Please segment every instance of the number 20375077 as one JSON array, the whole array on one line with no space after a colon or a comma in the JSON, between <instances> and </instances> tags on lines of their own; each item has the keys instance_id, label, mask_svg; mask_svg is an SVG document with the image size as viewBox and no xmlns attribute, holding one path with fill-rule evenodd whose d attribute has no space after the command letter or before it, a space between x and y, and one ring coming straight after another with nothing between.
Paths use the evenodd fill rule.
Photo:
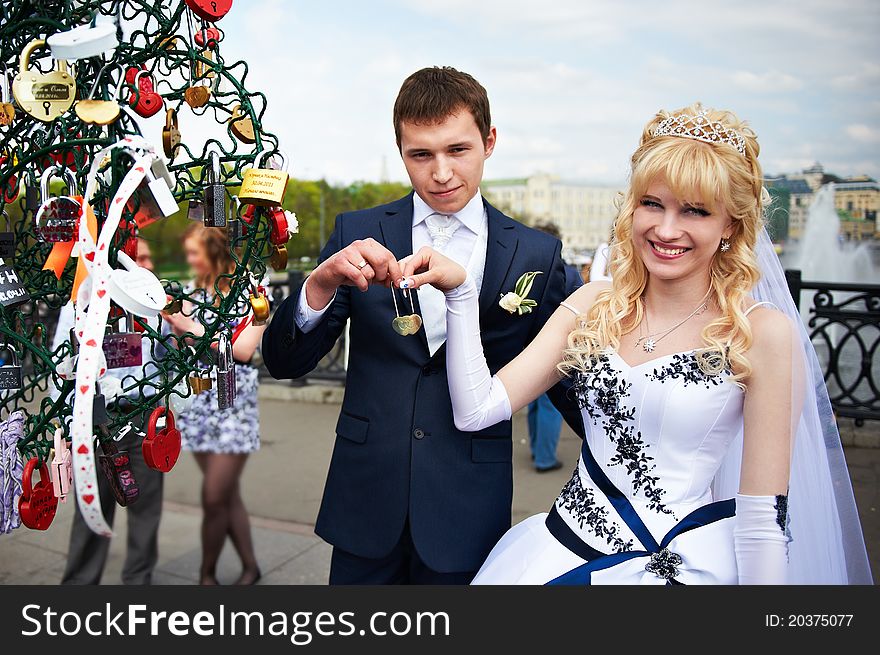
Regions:
<instances>
[{"instance_id":1,"label":"number 20375077","mask_svg":"<svg viewBox=\"0 0 880 655\"><path fill-rule=\"evenodd\" d=\"M788 614L784 615L774 614L765 614L765 627L802 627L806 628L815 627L823 628L848 627L852 625L854 614Z\"/></svg>"}]
</instances>

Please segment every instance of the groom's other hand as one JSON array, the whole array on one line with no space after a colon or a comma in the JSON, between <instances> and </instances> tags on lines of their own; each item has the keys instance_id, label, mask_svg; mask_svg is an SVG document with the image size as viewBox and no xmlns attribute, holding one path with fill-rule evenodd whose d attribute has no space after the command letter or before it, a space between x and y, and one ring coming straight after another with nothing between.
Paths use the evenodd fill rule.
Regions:
<instances>
[{"instance_id":1,"label":"groom's other hand","mask_svg":"<svg viewBox=\"0 0 880 655\"><path fill-rule=\"evenodd\" d=\"M313 310L320 310L327 306L334 296L338 287L343 285L354 286L363 291L367 291L371 282L388 286L402 277L398 262L393 253L372 238L355 241L320 264L308 277L305 290L307 303Z\"/></svg>"}]
</instances>

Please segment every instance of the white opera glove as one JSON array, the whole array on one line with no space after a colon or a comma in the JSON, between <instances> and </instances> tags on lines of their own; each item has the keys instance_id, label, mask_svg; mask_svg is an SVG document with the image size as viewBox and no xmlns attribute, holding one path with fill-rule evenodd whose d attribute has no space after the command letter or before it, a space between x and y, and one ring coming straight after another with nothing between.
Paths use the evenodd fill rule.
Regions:
<instances>
[{"instance_id":1,"label":"white opera glove","mask_svg":"<svg viewBox=\"0 0 880 655\"><path fill-rule=\"evenodd\" d=\"M737 494L734 534L735 551L738 569L739 585L762 585L785 584L788 559L788 537L785 530L787 506L787 496L753 496Z\"/></svg>"},{"instance_id":2,"label":"white opera glove","mask_svg":"<svg viewBox=\"0 0 880 655\"><path fill-rule=\"evenodd\" d=\"M446 364L455 425L459 430L472 432L510 419L512 414L508 394L498 377L491 375L485 357L480 334L479 319L478 290L472 278L469 274L464 283L445 293L447 313L447 341Z\"/></svg>"}]
</instances>

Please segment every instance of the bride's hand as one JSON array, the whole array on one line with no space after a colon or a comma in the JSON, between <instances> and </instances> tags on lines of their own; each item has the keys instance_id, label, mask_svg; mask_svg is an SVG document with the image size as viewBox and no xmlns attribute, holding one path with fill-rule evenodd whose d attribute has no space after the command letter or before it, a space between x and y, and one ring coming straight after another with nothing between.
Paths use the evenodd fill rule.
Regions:
<instances>
[{"instance_id":1,"label":"bride's hand","mask_svg":"<svg viewBox=\"0 0 880 655\"><path fill-rule=\"evenodd\" d=\"M398 286L409 288L418 288L426 284L445 292L456 288L464 282L467 276L466 270L456 262L427 246L421 248L418 252L399 261L403 277Z\"/></svg>"}]
</instances>

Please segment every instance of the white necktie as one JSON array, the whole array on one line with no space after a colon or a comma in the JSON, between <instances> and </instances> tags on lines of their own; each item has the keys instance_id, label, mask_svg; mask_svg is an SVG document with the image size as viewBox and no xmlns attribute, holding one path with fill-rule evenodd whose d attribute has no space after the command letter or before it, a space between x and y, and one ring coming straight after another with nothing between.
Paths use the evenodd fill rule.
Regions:
<instances>
[{"instance_id":1,"label":"white necktie","mask_svg":"<svg viewBox=\"0 0 880 655\"><path fill-rule=\"evenodd\" d=\"M426 222L432 242L432 247L436 250L442 252L461 225L459 219L453 215L446 215L435 213L427 217Z\"/></svg>"},{"instance_id":2,"label":"white necktie","mask_svg":"<svg viewBox=\"0 0 880 655\"><path fill-rule=\"evenodd\" d=\"M445 295L440 291L430 286L424 286L419 291L419 300L430 353L432 356L446 340L446 316ZM453 214L449 216L437 213L427 216L426 223L432 243L432 247L439 252L444 252L452 237L462 224Z\"/></svg>"}]
</instances>

